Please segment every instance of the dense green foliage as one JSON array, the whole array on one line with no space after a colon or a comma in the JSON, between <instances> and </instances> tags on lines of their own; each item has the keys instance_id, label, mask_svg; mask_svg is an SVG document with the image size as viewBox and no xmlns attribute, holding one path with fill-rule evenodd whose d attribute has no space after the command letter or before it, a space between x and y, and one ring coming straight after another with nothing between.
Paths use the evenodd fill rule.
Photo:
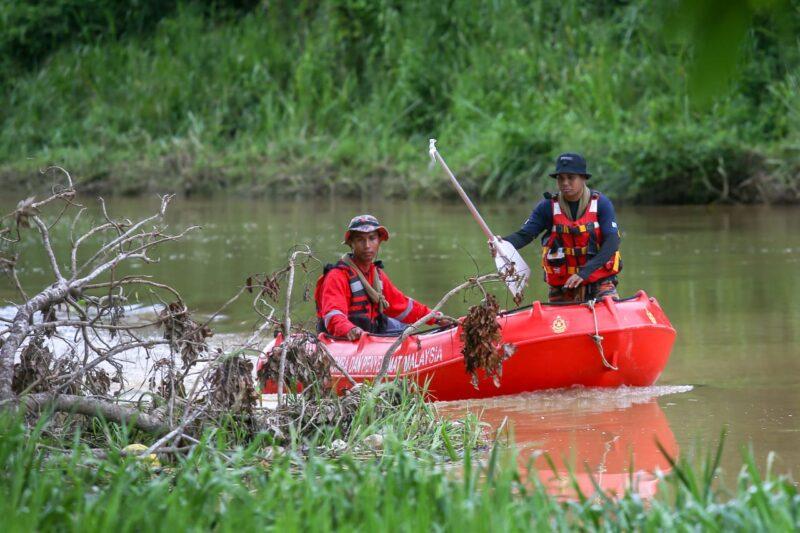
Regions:
<instances>
[{"instance_id":1,"label":"dense green foliage","mask_svg":"<svg viewBox=\"0 0 800 533\"><path fill-rule=\"evenodd\" d=\"M82 443L59 441L42 446L47 422L30 432L18 421L5 416L0 419L0 504L4 532L63 530L98 531L187 530L249 531L254 530L302 531L361 530L422 531L566 531L576 529L612 531L642 530L789 531L800 528L800 496L792 482L769 475L762 477L749 457L732 492L713 487L714 462L697 469L682 461L661 482L655 501L646 501L632 492L618 499L582 496L566 502L548 494L536 477L528 481L520 475L512 455L496 447L481 466L468 450L460 464L462 470L446 469L429 454L409 451L395 435L389 434L383 457L358 460L349 455L332 458L286 454L265 462L263 450L257 444L230 452L220 431L178 462L159 469L113 450L106 459L97 459Z\"/></svg>"},{"instance_id":2,"label":"dense green foliage","mask_svg":"<svg viewBox=\"0 0 800 533\"><path fill-rule=\"evenodd\" d=\"M664 26L677 2L520 0L437 2L330 0L318 2L157 2L117 3L100 0L21 3L4 0L0 4L3 95L0 99L0 175L8 182L30 176L39 165L57 163L77 171L83 181L124 193L167 188L191 192L210 192L225 188L262 193L316 192L369 193L381 187L392 194L446 192L447 182L426 168L427 138L438 137L442 152L472 190L492 197L529 196L549 182L544 176L558 152L577 149L588 157L598 186L614 196L644 202L705 202L715 200L796 199L800 156L800 46L780 36L800 31L800 8L792 1L779 15L787 32L774 31L772 18L750 14L735 29L755 21L742 43L738 76L706 106L694 105L686 72L691 71L692 43Z\"/></svg>"}]
</instances>

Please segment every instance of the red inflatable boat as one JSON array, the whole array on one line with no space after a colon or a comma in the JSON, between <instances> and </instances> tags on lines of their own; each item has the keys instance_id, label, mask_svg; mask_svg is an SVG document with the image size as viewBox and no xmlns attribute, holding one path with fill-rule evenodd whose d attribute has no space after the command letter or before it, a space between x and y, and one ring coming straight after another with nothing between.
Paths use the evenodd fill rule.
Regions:
<instances>
[{"instance_id":1,"label":"red inflatable boat","mask_svg":"<svg viewBox=\"0 0 800 533\"><path fill-rule=\"evenodd\" d=\"M498 396L550 388L559 388L580 385L589 387L648 386L656 381L667 363L676 333L656 300L640 290L635 297L621 300L606 297L593 304L543 304L537 301L530 306L499 315L503 342L515 345L516 352L504 362L499 387L482 374L476 389L466 371L461 351L460 326L408 336L391 360L389 377L409 377L420 383L428 383L428 392L432 400L445 401ZM338 363L358 382L376 378L383 356L397 337L366 334L356 341L338 340L321 333L320 337ZM349 382L332 367L333 376L339 391L349 386ZM263 393L275 393L275 383L267 383ZM276 345L283 341L279 335Z\"/></svg>"}]
</instances>

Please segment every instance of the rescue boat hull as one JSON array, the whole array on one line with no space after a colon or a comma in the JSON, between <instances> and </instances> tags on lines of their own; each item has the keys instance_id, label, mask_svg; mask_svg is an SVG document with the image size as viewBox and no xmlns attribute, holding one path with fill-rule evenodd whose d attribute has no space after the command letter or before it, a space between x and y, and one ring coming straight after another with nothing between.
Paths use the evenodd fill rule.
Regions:
<instances>
[{"instance_id":1,"label":"rescue boat hull","mask_svg":"<svg viewBox=\"0 0 800 533\"><path fill-rule=\"evenodd\" d=\"M476 389L465 367L460 337L461 327L408 336L392 358L388 378L405 377L426 385L430 400L447 401L489 397L578 385L590 387L647 386L657 381L667 362L677 334L656 300L640 290L635 297L623 301L606 297L591 306L586 304L554 305L535 302L532 306L498 316L503 342L516 346L514 354L504 362L499 387L481 371ZM358 341L335 340L323 334L319 336L336 360L356 382L374 379L379 371L383 357L396 338L364 334ZM334 385L341 391L351 385L332 367ZM268 383L263 392L275 392L275 383Z\"/></svg>"}]
</instances>

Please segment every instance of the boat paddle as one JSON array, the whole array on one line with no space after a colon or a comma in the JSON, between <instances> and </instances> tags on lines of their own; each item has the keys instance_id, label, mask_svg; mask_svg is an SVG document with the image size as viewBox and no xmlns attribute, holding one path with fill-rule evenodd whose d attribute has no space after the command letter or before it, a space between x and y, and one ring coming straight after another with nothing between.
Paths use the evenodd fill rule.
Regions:
<instances>
[{"instance_id":1,"label":"boat paddle","mask_svg":"<svg viewBox=\"0 0 800 533\"><path fill-rule=\"evenodd\" d=\"M530 269L518 252L510 242L498 238L490 229L483 218L477 210L436 148L436 139L429 139L429 151L432 162L439 162L447 174L452 184L476 221L479 225L491 243L496 253L494 258L497 269L512 294L517 305L522 301L524 288L530 275Z\"/></svg>"}]
</instances>

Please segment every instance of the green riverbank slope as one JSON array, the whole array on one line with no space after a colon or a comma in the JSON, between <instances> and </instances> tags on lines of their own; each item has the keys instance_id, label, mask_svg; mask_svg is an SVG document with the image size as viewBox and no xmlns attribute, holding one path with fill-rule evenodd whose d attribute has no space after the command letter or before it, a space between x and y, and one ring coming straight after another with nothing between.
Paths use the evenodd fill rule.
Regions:
<instances>
[{"instance_id":1,"label":"green riverbank slope","mask_svg":"<svg viewBox=\"0 0 800 533\"><path fill-rule=\"evenodd\" d=\"M71 170L86 187L123 194L168 190L190 193L439 195L450 191L440 172L427 169L427 138L438 137L441 151L472 192L488 198L525 198L547 185L546 175L559 151L583 151L596 177L591 182L616 198L645 203L700 203L716 201L799 201L800 176L800 8L792 1L778 14L755 14L744 39L736 40L735 9L703 22L718 38L732 32L731 47L742 47L733 81L702 106L688 85L697 43L682 37L676 2L519 0L437 2L386 0L155 2L122 3L100 0L21 3L3 0L0 4L0 185L41 185L38 168L55 163Z\"/></svg>"}]
</instances>

